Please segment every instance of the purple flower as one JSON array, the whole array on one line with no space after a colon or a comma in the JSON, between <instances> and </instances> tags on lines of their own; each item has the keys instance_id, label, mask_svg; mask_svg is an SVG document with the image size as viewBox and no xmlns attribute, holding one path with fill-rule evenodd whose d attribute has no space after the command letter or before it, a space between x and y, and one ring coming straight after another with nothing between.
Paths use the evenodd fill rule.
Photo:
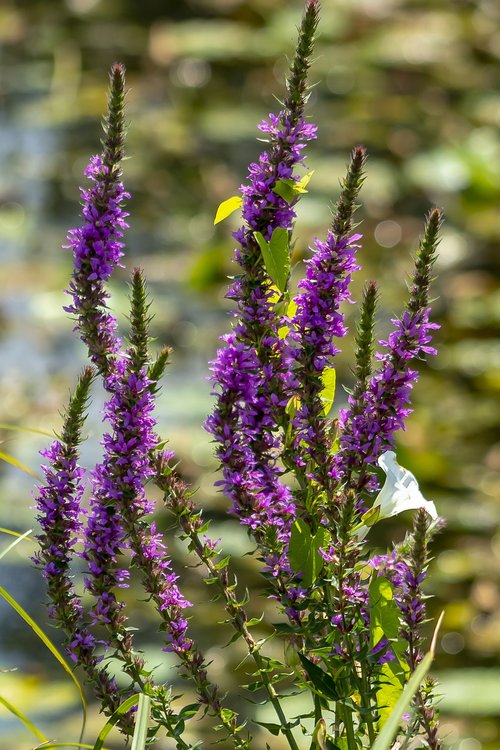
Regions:
<instances>
[{"instance_id":1,"label":"purple flower","mask_svg":"<svg viewBox=\"0 0 500 750\"><path fill-rule=\"evenodd\" d=\"M287 353L290 369L290 391L295 391L298 398L298 406L292 421L294 432L294 460L299 467L305 467L310 459L314 459L320 473L326 476L331 459L328 454L328 441L325 433L326 425L323 416L323 406L320 396L323 387L321 376L333 356L340 351L334 342L346 335L347 331L340 308L342 302L351 301L349 289L352 273L359 269L355 255L359 234L339 238L330 230L326 242L316 241L312 258L306 261L307 265L306 277L299 284L300 293L295 297L297 309L291 323L290 341L291 345Z\"/></svg>"},{"instance_id":2,"label":"purple flower","mask_svg":"<svg viewBox=\"0 0 500 750\"><path fill-rule=\"evenodd\" d=\"M127 216L122 207L123 200L130 198L121 182L117 182L109 165L105 164L101 156L93 156L84 173L94 183L90 189L82 190L83 207L82 214L84 221L82 226L68 232L68 247L73 250L74 270L68 294L72 297L72 304L63 308L77 317L76 329L88 348L92 360L101 372L107 372L109 360L120 350L121 342L117 335L117 322L107 308L108 295L104 287L123 255L123 230L128 226L125 220Z\"/></svg>"},{"instance_id":3,"label":"purple flower","mask_svg":"<svg viewBox=\"0 0 500 750\"><path fill-rule=\"evenodd\" d=\"M406 419L412 411L410 404L411 392L418 377L418 372L408 367L408 361L420 358L425 354L435 354L436 350L429 346L432 330L439 328L437 324L429 322L429 308L412 315L407 309L401 319L393 319L394 328L387 341L378 342L388 350L375 355L379 362L379 366L371 378L363 398L363 410L354 412L355 402L352 396L348 398L349 408L341 410L339 415L340 449L336 459L336 469L341 479L347 470L358 468L363 464L375 464L380 455L394 444L395 434L399 429L404 429ZM372 475L365 477L364 486L370 489L376 489L376 478Z\"/></svg>"}]
</instances>

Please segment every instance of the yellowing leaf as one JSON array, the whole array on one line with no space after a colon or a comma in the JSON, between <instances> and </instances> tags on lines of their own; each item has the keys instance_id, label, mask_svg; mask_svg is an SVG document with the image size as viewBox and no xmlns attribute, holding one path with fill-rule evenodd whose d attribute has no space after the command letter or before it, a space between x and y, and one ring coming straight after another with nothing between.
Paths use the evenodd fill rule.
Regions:
<instances>
[{"instance_id":1,"label":"yellowing leaf","mask_svg":"<svg viewBox=\"0 0 500 750\"><path fill-rule=\"evenodd\" d=\"M314 174L314 169L312 171L304 175L295 186L296 193L307 193L306 187Z\"/></svg>"},{"instance_id":2,"label":"yellowing leaf","mask_svg":"<svg viewBox=\"0 0 500 750\"><path fill-rule=\"evenodd\" d=\"M335 368L331 367L325 369L322 375L323 390L321 391L320 396L323 403L323 415L327 416L334 402L336 386L336 372Z\"/></svg>"},{"instance_id":3,"label":"yellowing leaf","mask_svg":"<svg viewBox=\"0 0 500 750\"><path fill-rule=\"evenodd\" d=\"M237 210L242 206L243 200L241 196L232 196L221 203L218 207L214 221L214 225L218 224L229 216Z\"/></svg>"}]
</instances>

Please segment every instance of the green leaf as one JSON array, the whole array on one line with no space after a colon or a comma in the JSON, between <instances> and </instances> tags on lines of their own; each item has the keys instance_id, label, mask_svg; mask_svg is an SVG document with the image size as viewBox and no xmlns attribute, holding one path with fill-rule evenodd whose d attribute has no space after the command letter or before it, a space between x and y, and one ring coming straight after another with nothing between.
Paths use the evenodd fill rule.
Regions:
<instances>
[{"instance_id":1,"label":"green leaf","mask_svg":"<svg viewBox=\"0 0 500 750\"><path fill-rule=\"evenodd\" d=\"M277 181L272 191L281 197L288 203L291 203L297 196L298 192L296 188L297 184L293 179L288 178L284 178Z\"/></svg>"},{"instance_id":2,"label":"green leaf","mask_svg":"<svg viewBox=\"0 0 500 750\"><path fill-rule=\"evenodd\" d=\"M370 645L373 649L383 638L387 638L397 658L395 661L381 665L381 673L380 686L376 694L377 701L380 717L380 726L383 727L391 714L403 690L409 670L404 659L407 643L399 636L400 626L400 612L393 596L393 584L383 576L375 574L369 586L370 616Z\"/></svg>"},{"instance_id":3,"label":"green leaf","mask_svg":"<svg viewBox=\"0 0 500 750\"><path fill-rule=\"evenodd\" d=\"M376 698L379 717L379 726L383 727L389 718L396 704L404 689L404 672L396 661L389 663L384 663L380 668L380 675L379 688L376 693Z\"/></svg>"},{"instance_id":4,"label":"green leaf","mask_svg":"<svg viewBox=\"0 0 500 750\"><path fill-rule=\"evenodd\" d=\"M292 419L295 417L296 413L300 406L300 399L296 396L292 396L289 400L285 408L285 413Z\"/></svg>"},{"instance_id":5,"label":"green leaf","mask_svg":"<svg viewBox=\"0 0 500 750\"><path fill-rule=\"evenodd\" d=\"M336 370L332 367L324 369L322 376L323 389L319 395L323 403L323 415L327 416L334 402L336 386Z\"/></svg>"},{"instance_id":6,"label":"green leaf","mask_svg":"<svg viewBox=\"0 0 500 750\"><path fill-rule=\"evenodd\" d=\"M400 611L393 597L393 584L385 577L374 574L369 586L370 618L370 644L371 648L375 647L384 636L391 642L391 646L398 659L401 661L407 645L405 641L399 637L400 623Z\"/></svg>"},{"instance_id":7,"label":"green leaf","mask_svg":"<svg viewBox=\"0 0 500 750\"><path fill-rule=\"evenodd\" d=\"M325 528L320 526L314 535L311 533L311 529L303 519L298 518L292 526L289 548L289 554L290 564L292 568L297 574L302 570L302 581L305 586L309 587L315 582L323 565L323 559L319 552L320 547L325 547L327 543L329 534Z\"/></svg>"},{"instance_id":8,"label":"green leaf","mask_svg":"<svg viewBox=\"0 0 500 750\"><path fill-rule=\"evenodd\" d=\"M284 199L287 203L291 203L299 196L308 192L306 187L314 173L314 170L304 175L298 182L290 178L284 178L277 181L273 189L274 192Z\"/></svg>"},{"instance_id":9,"label":"green leaf","mask_svg":"<svg viewBox=\"0 0 500 750\"><path fill-rule=\"evenodd\" d=\"M92 750L103 750L103 742L115 725L119 722L120 718L139 702L140 694L136 694L123 701L120 705L114 712L100 731Z\"/></svg>"},{"instance_id":10,"label":"green leaf","mask_svg":"<svg viewBox=\"0 0 500 750\"><path fill-rule=\"evenodd\" d=\"M214 225L218 224L228 217L242 206L243 200L241 196L232 196L224 201L219 205L217 209L216 214L214 221Z\"/></svg>"},{"instance_id":11,"label":"green leaf","mask_svg":"<svg viewBox=\"0 0 500 750\"><path fill-rule=\"evenodd\" d=\"M7 710L17 717L37 738L43 742L47 742L49 741L43 734L25 715L6 699L0 695L0 703L4 705Z\"/></svg>"},{"instance_id":12,"label":"green leaf","mask_svg":"<svg viewBox=\"0 0 500 750\"><path fill-rule=\"evenodd\" d=\"M61 665L74 683L79 693L83 711L83 723L85 724L86 720L87 708L86 700L81 686L74 674L70 666L52 642L30 616L22 607L4 588L0 586L0 594L25 621L53 655Z\"/></svg>"},{"instance_id":13,"label":"green leaf","mask_svg":"<svg viewBox=\"0 0 500 750\"><path fill-rule=\"evenodd\" d=\"M16 459L10 455L0 451L0 459L14 466L24 472L30 475L39 481L39 476L24 464Z\"/></svg>"},{"instance_id":14,"label":"green leaf","mask_svg":"<svg viewBox=\"0 0 500 750\"><path fill-rule=\"evenodd\" d=\"M407 711L422 682L425 678L433 660L433 652L429 651L417 668L408 682L398 700L371 749L372 750L389 750L400 726L402 717Z\"/></svg>"},{"instance_id":15,"label":"green leaf","mask_svg":"<svg viewBox=\"0 0 500 750\"><path fill-rule=\"evenodd\" d=\"M338 691L333 678L310 660L303 654L299 652L298 655L305 670L307 671L309 678L317 692L329 699L337 701L341 698Z\"/></svg>"},{"instance_id":16,"label":"green leaf","mask_svg":"<svg viewBox=\"0 0 500 750\"><path fill-rule=\"evenodd\" d=\"M274 230L271 238L268 243L260 232L254 232L254 236L260 247L266 269L271 279L276 285L280 292L284 292L286 288L290 271L290 256L288 230L279 227Z\"/></svg>"},{"instance_id":17,"label":"green leaf","mask_svg":"<svg viewBox=\"0 0 500 750\"><path fill-rule=\"evenodd\" d=\"M269 731L273 736L278 736L282 728L281 725L272 723L257 721L255 721L255 723L263 727Z\"/></svg>"},{"instance_id":18,"label":"green leaf","mask_svg":"<svg viewBox=\"0 0 500 750\"><path fill-rule=\"evenodd\" d=\"M311 179L313 175L315 170L312 170L304 175L299 181L296 185L296 191L299 193L307 193L306 188Z\"/></svg>"},{"instance_id":19,"label":"green leaf","mask_svg":"<svg viewBox=\"0 0 500 750\"><path fill-rule=\"evenodd\" d=\"M19 543L25 539L29 539L32 541L34 540L29 537L29 535L32 531L31 529L22 534L15 534L18 537L8 545L5 550L0 553L0 559L7 555L9 551L10 551ZM9 532L11 533L14 535L14 532Z\"/></svg>"},{"instance_id":20,"label":"green leaf","mask_svg":"<svg viewBox=\"0 0 500 750\"><path fill-rule=\"evenodd\" d=\"M139 697L138 708L136 716L134 733L132 741L131 750L145 750L147 738L148 726L150 715L151 697L145 694L140 694Z\"/></svg>"},{"instance_id":21,"label":"green leaf","mask_svg":"<svg viewBox=\"0 0 500 750\"><path fill-rule=\"evenodd\" d=\"M380 517L380 509L381 511L380 505L375 505L363 514L361 518L361 523L365 526L370 527L377 523Z\"/></svg>"}]
</instances>

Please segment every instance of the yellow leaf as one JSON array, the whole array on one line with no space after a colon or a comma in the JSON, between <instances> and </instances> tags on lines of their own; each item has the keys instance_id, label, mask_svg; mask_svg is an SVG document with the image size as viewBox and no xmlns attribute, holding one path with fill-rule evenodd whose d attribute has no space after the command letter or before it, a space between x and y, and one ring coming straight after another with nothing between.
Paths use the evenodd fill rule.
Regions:
<instances>
[{"instance_id":1,"label":"yellow leaf","mask_svg":"<svg viewBox=\"0 0 500 750\"><path fill-rule=\"evenodd\" d=\"M216 214L214 221L214 225L218 224L229 216L241 207L243 200L241 196L232 196L221 203L218 208Z\"/></svg>"}]
</instances>

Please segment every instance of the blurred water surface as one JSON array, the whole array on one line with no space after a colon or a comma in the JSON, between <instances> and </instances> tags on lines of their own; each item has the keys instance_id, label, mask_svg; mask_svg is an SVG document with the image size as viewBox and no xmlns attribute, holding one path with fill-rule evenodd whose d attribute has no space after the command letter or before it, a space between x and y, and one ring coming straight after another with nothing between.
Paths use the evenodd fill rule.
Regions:
<instances>
[{"instance_id":1,"label":"blurred water surface","mask_svg":"<svg viewBox=\"0 0 500 750\"><path fill-rule=\"evenodd\" d=\"M144 268L150 283L158 344L172 344L174 352L159 404L160 427L183 462L184 471L229 551L247 545L245 537L226 517L224 500L213 490L215 464L201 422L211 408L207 364L229 323L223 289L232 264L231 222L212 227L217 203L236 192L258 150L256 123L276 107L302 6L300 0L185 0L181 2L94 0L3 0L0 10L0 422L52 431L60 426L59 412L85 358L62 306L71 268L68 252L62 249L67 229L78 222L78 187L87 158L99 149L99 120L104 110L108 68L117 58L127 65L129 134L125 179L132 196L126 267L112 283L112 305L125 324L128 273L136 264ZM351 146L362 141L370 153L362 210L364 242L354 291L358 299L364 279L375 277L381 282L380 335L405 299L405 278L424 214L433 203L445 207L446 220L435 286L434 316L443 326L437 336L440 356L422 367L415 412L399 442L400 461L414 471L448 523L437 542L430 586L432 614L446 610L436 669L443 674L443 722L449 745L460 750L491 750L500 746L500 603L500 536L497 529L500 492L500 283L498 250L500 235L500 6L493 0L349 0L323 0L320 34L313 70L309 112L320 127L318 140L309 151L308 166L316 172L298 213L296 260L305 257L309 240L325 230ZM49 733L77 740L77 702L70 686L22 623L1 603L0 669L19 669L0 675L0 692L21 707ZM216 631L205 626L223 615L200 585L200 571L188 569L186 590L203 616L197 635L213 660L213 676L231 689L240 652L216 647ZM3 463L0 467L0 525L24 531L32 526L32 478ZM1 582L42 623L44 587L28 561L27 542L2 562ZM44 436L4 430L1 448L36 471ZM135 613L146 652L176 681L176 672L159 650L152 613L143 605ZM1 709L0 734L11 750L31 747L27 732ZM98 458L102 394L96 393L84 457L89 464ZM351 342L339 358L339 379L349 386ZM237 568L243 583L254 583L254 565L250 561ZM381 546L403 531L388 524L381 530ZM171 537L179 571L187 561L180 545ZM262 600L255 604L256 615L269 604Z\"/></svg>"}]
</instances>

